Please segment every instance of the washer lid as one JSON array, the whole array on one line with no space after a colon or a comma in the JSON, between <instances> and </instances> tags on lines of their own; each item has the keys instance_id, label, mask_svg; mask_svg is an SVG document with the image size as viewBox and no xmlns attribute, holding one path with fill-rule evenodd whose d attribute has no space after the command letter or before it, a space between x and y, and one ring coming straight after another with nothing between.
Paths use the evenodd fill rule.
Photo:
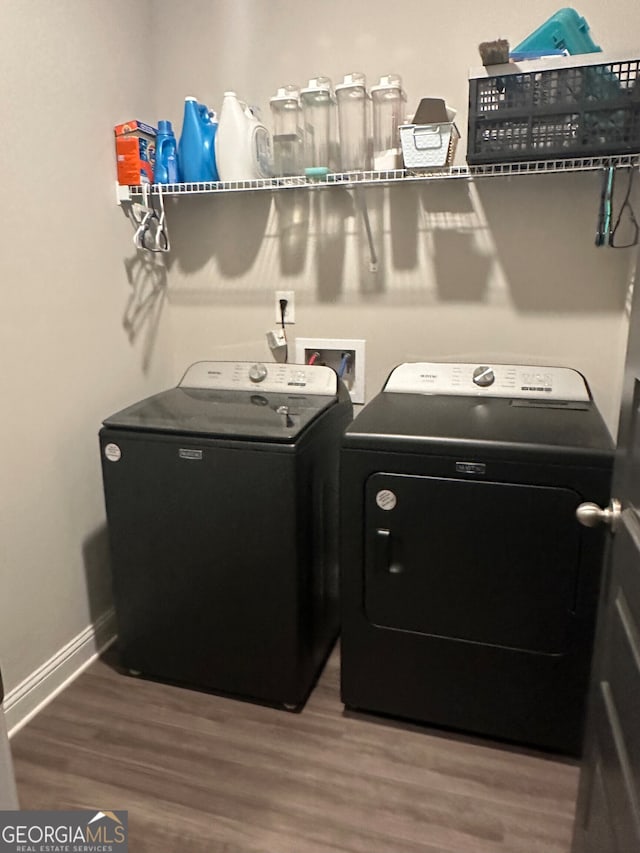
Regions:
<instances>
[{"instance_id":1,"label":"washer lid","mask_svg":"<svg viewBox=\"0 0 640 853\"><path fill-rule=\"evenodd\" d=\"M324 411L337 402L337 375L327 367L291 365L258 365L250 363L201 362L189 368L178 387L155 395L137 403L111 416L104 421L104 426L145 431L196 434L205 436L288 442L294 440Z\"/></svg>"}]
</instances>

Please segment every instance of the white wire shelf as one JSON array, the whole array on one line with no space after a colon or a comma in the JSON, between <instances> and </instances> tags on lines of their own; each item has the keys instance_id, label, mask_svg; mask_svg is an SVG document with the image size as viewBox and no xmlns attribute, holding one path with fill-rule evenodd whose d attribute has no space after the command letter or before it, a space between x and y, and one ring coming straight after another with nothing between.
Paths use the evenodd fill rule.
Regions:
<instances>
[{"instance_id":1,"label":"white wire shelf","mask_svg":"<svg viewBox=\"0 0 640 853\"><path fill-rule=\"evenodd\" d=\"M330 173L319 181L303 176L230 182L179 183L162 185L117 187L118 201L143 197L145 192L154 195L175 196L218 193L292 190L301 188L314 189L329 188L333 186L354 187L423 182L452 179L468 179L476 177L483 177L593 171L612 166L619 168L637 167L640 163L640 154L516 162L469 166L451 166L427 171L397 170Z\"/></svg>"}]
</instances>

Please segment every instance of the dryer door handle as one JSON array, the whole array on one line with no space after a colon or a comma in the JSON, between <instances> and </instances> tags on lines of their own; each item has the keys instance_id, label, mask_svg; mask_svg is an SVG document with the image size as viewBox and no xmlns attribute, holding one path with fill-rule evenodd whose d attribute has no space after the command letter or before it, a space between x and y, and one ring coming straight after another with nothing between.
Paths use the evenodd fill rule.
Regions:
<instances>
[{"instance_id":1,"label":"dryer door handle","mask_svg":"<svg viewBox=\"0 0 640 853\"><path fill-rule=\"evenodd\" d=\"M390 529L377 528L375 532L375 564L377 572L383 572L391 574L399 574L404 571L404 567L398 562L392 560L392 538Z\"/></svg>"}]
</instances>

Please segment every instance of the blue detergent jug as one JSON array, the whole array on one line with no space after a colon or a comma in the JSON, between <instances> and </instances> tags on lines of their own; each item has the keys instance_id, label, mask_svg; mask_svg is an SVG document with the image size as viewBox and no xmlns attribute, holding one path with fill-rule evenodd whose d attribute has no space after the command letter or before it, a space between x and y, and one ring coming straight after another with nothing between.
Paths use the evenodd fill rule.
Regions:
<instances>
[{"instance_id":1,"label":"blue detergent jug","mask_svg":"<svg viewBox=\"0 0 640 853\"><path fill-rule=\"evenodd\" d=\"M214 113L203 104L198 103L196 98L188 96L185 100L183 125L178 148L178 161L180 180L184 182L201 182L218 181L219 177L216 166L214 142L218 126Z\"/></svg>"},{"instance_id":2,"label":"blue detergent jug","mask_svg":"<svg viewBox=\"0 0 640 853\"><path fill-rule=\"evenodd\" d=\"M178 170L177 147L176 139L170 121L160 120L158 123L158 129L156 141L156 153L155 182L162 184L171 184L179 181Z\"/></svg>"}]
</instances>

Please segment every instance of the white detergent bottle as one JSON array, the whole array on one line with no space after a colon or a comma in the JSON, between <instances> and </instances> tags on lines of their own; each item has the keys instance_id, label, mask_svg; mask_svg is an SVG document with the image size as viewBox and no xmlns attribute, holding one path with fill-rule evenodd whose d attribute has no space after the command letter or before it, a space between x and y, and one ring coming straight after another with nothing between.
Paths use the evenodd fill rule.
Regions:
<instances>
[{"instance_id":1,"label":"white detergent bottle","mask_svg":"<svg viewBox=\"0 0 640 853\"><path fill-rule=\"evenodd\" d=\"M235 92L227 91L224 96L219 118L218 130L215 139L216 161L220 180L224 182L234 182L252 180L270 177L272 160L271 149L271 138L269 132L244 102L240 101Z\"/></svg>"}]
</instances>

